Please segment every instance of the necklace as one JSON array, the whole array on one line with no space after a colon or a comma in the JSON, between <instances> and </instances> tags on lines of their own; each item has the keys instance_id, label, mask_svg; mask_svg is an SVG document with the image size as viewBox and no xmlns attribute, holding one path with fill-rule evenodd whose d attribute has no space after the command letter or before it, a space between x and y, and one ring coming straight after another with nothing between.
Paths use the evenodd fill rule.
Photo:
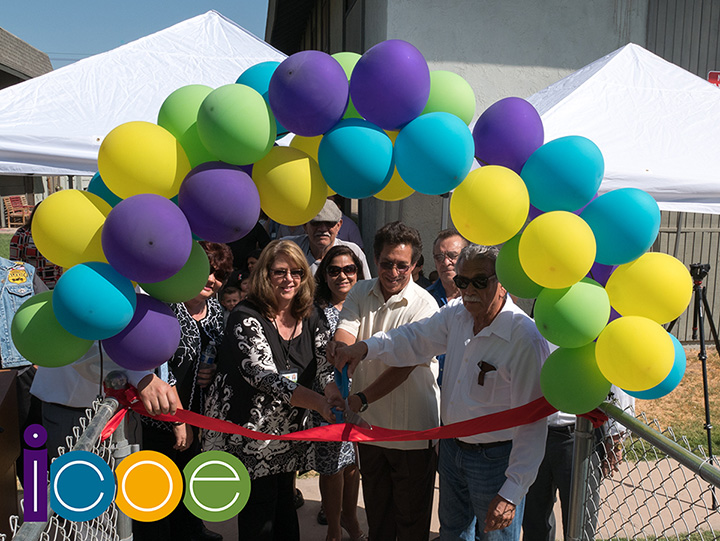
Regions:
<instances>
[{"instance_id":1,"label":"necklace","mask_svg":"<svg viewBox=\"0 0 720 541\"><path fill-rule=\"evenodd\" d=\"M285 339L280 332L275 319L273 319L272 322L277 332L280 339L280 343L285 363L286 370L290 370L290 362L289 362L292 345L292 341L296 332L299 320L296 319L290 338Z\"/></svg>"}]
</instances>

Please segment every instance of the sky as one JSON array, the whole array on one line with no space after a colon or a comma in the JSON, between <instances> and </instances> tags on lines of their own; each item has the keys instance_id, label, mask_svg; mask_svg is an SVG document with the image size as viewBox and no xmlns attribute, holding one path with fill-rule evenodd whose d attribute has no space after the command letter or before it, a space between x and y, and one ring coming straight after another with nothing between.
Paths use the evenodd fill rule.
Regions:
<instances>
[{"instance_id":1,"label":"sky","mask_svg":"<svg viewBox=\"0 0 720 541\"><path fill-rule=\"evenodd\" d=\"M264 38L268 0L124 0L120 1L92 0L0 0L0 27L13 34L35 48L48 54L54 68L60 68L83 58L107 51L211 10L215 10L260 38Z\"/></svg>"}]
</instances>

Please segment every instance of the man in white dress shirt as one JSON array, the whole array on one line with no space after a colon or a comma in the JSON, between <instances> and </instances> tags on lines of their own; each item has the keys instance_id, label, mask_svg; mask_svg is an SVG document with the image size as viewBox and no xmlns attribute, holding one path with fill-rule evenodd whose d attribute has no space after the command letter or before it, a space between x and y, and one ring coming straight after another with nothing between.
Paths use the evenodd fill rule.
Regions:
<instances>
[{"instance_id":1,"label":"man in white dress shirt","mask_svg":"<svg viewBox=\"0 0 720 541\"><path fill-rule=\"evenodd\" d=\"M351 371L363 358L380 359L389 366L407 366L418 362L419 357L446 352L445 373L441 395L441 416L443 423L448 424L483 416L524 405L542 396L540 385L540 367L549 353L547 341L539 334L533 320L515 305L495 276L496 247L469 245L463 249L456 263L457 274L454 280L461 291L461 299L456 299L431 317L382 333L348 347L331 346L329 352L337 368L350 363ZM469 436L461 440L441 439L438 471L440 475L440 540L506 539L519 540L525 495L534 480L543 457L547 428L546 418L510 429Z\"/></svg>"}]
</instances>

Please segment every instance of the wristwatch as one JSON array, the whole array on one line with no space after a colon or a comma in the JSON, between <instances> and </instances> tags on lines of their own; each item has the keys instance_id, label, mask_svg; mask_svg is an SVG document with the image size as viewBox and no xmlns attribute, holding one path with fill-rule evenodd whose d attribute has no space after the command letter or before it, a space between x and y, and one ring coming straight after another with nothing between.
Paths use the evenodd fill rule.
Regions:
<instances>
[{"instance_id":1,"label":"wristwatch","mask_svg":"<svg viewBox=\"0 0 720 541\"><path fill-rule=\"evenodd\" d=\"M361 405L359 409L359 412L365 412L368 408L368 402L366 397L364 393L360 392L355 393L355 394L361 401Z\"/></svg>"}]
</instances>

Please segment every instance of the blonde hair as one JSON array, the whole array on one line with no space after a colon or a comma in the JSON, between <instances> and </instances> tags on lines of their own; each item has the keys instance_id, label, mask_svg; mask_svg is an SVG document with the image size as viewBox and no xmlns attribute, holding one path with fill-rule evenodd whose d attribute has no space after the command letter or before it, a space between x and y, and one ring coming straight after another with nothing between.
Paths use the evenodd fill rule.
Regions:
<instances>
[{"instance_id":1,"label":"blonde hair","mask_svg":"<svg viewBox=\"0 0 720 541\"><path fill-rule=\"evenodd\" d=\"M250 287L248 298L264 316L270 319L277 315L278 305L270 275L271 267L278 257L282 256L288 259L292 264L291 269L301 268L304 274L290 305L291 314L298 319L306 318L312 311L316 285L305 256L299 246L291 241L279 239L271 242L264 248L250 277Z\"/></svg>"}]
</instances>

